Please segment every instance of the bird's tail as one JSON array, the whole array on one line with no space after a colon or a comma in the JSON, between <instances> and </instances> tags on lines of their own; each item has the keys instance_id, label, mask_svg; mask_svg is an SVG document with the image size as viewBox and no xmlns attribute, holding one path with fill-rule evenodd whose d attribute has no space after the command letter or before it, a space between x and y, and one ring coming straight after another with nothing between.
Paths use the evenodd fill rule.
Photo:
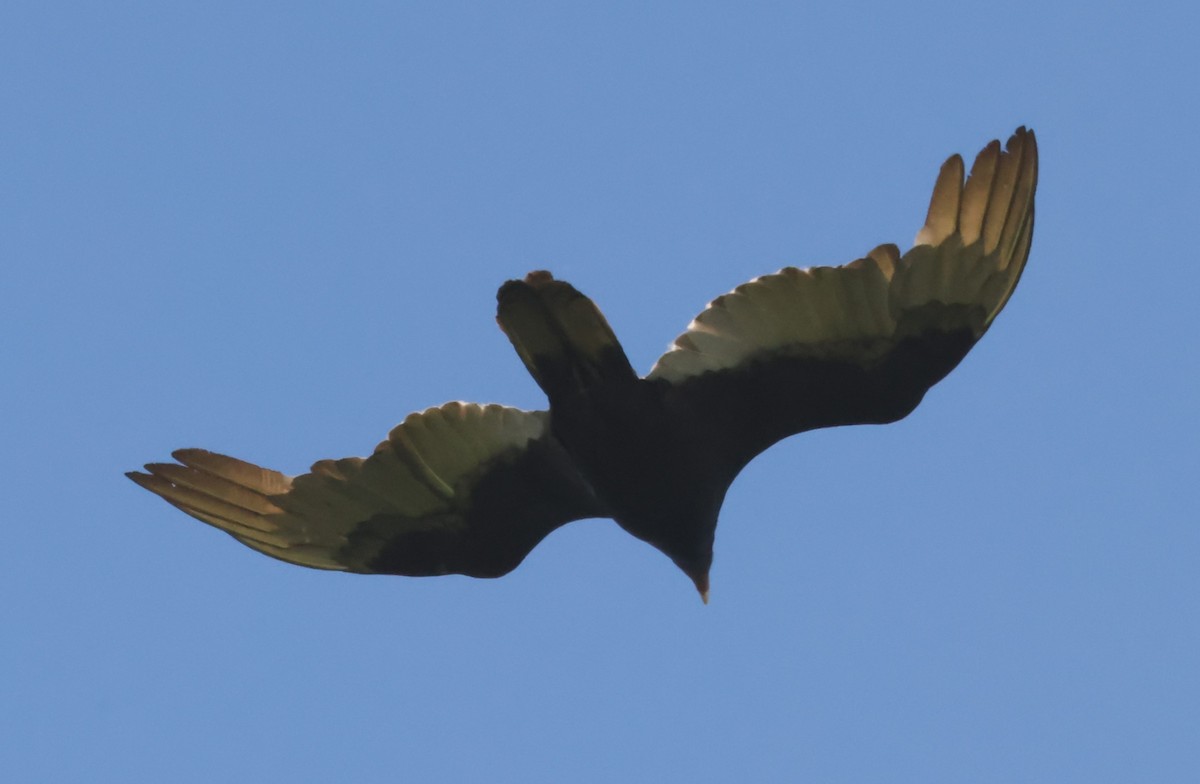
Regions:
<instances>
[{"instance_id":1,"label":"bird's tail","mask_svg":"<svg viewBox=\"0 0 1200 784\"><path fill-rule=\"evenodd\" d=\"M637 378L620 344L596 304L566 282L555 280L548 271L530 272L523 280L509 280L499 289L497 320L531 374L551 400L581 391L597 383L631 381Z\"/></svg>"}]
</instances>

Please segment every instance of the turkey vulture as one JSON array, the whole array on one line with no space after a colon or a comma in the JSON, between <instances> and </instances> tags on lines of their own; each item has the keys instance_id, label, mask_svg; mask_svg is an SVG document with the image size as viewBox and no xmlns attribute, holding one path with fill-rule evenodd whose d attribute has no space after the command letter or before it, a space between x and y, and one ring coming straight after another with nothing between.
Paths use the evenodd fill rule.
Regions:
<instances>
[{"instance_id":1,"label":"turkey vulture","mask_svg":"<svg viewBox=\"0 0 1200 784\"><path fill-rule=\"evenodd\" d=\"M128 477L190 515L277 559L309 567L364 573L496 577L511 571L551 530L581 518L611 517L625 530L662 551L692 580L705 602L718 512L732 480L753 457L784 437L820 427L898 421L914 409L928 389L953 369L988 328L1011 294L1027 260L1033 228L1037 154L1034 132L1019 128L1002 151L997 140L982 149L964 183L964 161L956 154L941 166L924 226L907 254L887 243L844 267L789 268L753 280L718 298L700 313L644 378L637 375L597 305L570 285L540 270L499 288L497 321L550 402L548 412L455 402L411 414L368 457L318 461L309 473L293 477L199 448L175 451L175 463L153 463Z\"/></svg>"}]
</instances>

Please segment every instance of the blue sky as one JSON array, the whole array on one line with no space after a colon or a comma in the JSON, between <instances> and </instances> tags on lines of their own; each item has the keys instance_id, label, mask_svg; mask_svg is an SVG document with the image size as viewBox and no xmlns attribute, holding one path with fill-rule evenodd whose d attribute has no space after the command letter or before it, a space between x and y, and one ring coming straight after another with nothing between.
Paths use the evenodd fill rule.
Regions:
<instances>
[{"instance_id":1,"label":"blue sky","mask_svg":"<svg viewBox=\"0 0 1200 784\"><path fill-rule=\"evenodd\" d=\"M0 464L6 477L5 566L0 572L0 775L10 781L763 781L1182 782L1200 779L1200 560L1195 227L1200 206L1195 5L1083 3L5 3L0 18ZM643 372L711 297L783 265L843 264L882 242L911 243L940 161L955 150L968 155L1023 123L1037 129L1042 161L1034 251L1018 291L983 342L910 418L894 426L816 432L784 442L752 464L731 489L720 523L709 607L665 557L602 520L564 527L502 581L358 577L293 568L255 554L140 490L121 475L184 445L212 448L294 474L318 458L365 454L408 412L455 398L541 408L545 402L492 319L500 282L544 266L595 298Z\"/></svg>"}]
</instances>

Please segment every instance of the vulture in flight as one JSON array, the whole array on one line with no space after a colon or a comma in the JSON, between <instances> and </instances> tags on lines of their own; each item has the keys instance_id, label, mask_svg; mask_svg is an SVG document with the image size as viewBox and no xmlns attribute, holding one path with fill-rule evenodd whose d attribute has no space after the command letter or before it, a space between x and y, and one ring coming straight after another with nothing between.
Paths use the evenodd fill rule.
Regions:
<instances>
[{"instance_id":1,"label":"vulture in flight","mask_svg":"<svg viewBox=\"0 0 1200 784\"><path fill-rule=\"evenodd\" d=\"M1034 219L1037 154L1034 132L1019 128L1004 149L994 140L979 153L967 178L961 156L950 156L937 177L924 227L906 254L888 243L841 267L788 268L750 281L708 304L645 377L639 377L596 304L567 283L539 270L499 288L497 321L549 401L547 412L456 401L407 416L368 457L318 461L306 475L290 476L202 449L180 449L171 463L152 463L128 477L176 507L268 556L303 566L362 573L496 577L509 573L550 532L571 521L605 516L667 555L691 579L706 602L718 513L730 483L753 457L784 437L821 427L892 422L904 418L983 336L1014 290L1029 255Z\"/></svg>"}]
</instances>

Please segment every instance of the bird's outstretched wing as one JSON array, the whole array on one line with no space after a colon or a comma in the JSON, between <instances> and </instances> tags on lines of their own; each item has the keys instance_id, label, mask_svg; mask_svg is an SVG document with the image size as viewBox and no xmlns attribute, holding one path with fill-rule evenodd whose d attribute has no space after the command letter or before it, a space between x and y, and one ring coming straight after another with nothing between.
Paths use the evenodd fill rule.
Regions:
<instances>
[{"instance_id":1,"label":"bird's outstretched wing","mask_svg":"<svg viewBox=\"0 0 1200 784\"><path fill-rule=\"evenodd\" d=\"M926 221L912 249L902 256L894 245L881 245L863 258L843 267L791 268L750 281L709 304L647 376L666 385L664 395L687 421L704 430L732 476L755 455L782 438L811 429L836 425L891 422L908 415L930 387L951 371L986 330L1007 301L1024 268L1032 237L1038 152L1033 132L1021 128L1009 139L1005 152L995 140L978 155L965 185L963 160L956 154L945 162L936 183Z\"/></svg>"},{"instance_id":2,"label":"bird's outstretched wing","mask_svg":"<svg viewBox=\"0 0 1200 784\"><path fill-rule=\"evenodd\" d=\"M292 477L235 459L195 448L174 452L177 463L148 464L145 473L132 472L127 476L190 515L228 533L248 547L288 562L321 569L420 576L456 573L480 577L496 577L511 571L549 532L570 521L606 513L549 430L547 412L528 412L497 405L451 403L408 416L369 457L319 461L308 474Z\"/></svg>"}]
</instances>

